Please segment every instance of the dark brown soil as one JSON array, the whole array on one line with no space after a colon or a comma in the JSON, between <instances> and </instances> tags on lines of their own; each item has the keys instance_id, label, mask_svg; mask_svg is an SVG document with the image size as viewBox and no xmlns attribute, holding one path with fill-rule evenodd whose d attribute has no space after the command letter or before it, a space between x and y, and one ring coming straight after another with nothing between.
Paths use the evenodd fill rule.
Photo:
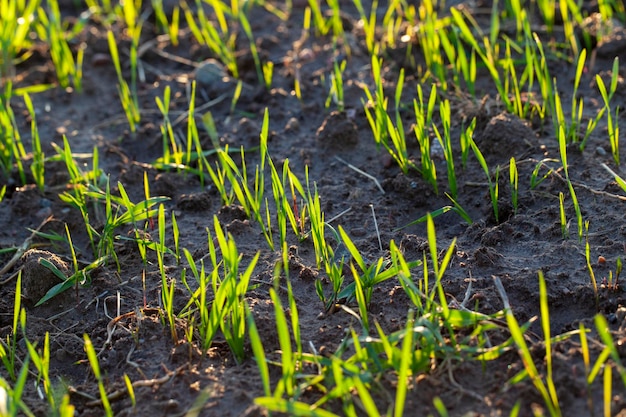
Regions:
<instances>
[{"instance_id":1,"label":"dark brown soil","mask_svg":"<svg viewBox=\"0 0 626 417\"><path fill-rule=\"evenodd\" d=\"M188 108L187 91L193 78L198 80L197 107L213 101L204 111L212 111L222 145L247 148L246 162L249 169L259 163L258 143L265 107L270 111L269 153L278 166L288 159L290 168L304 180L305 166L321 197L326 220L347 211L331 224L343 226L365 258L374 260L388 253L390 240L400 243L407 260L421 260L428 247L424 224L401 228L429 212L451 204L442 191L437 195L416 171L404 175L375 143L363 109L361 82L373 89L370 61L354 7L345 6L345 19L352 43L345 74L345 112L325 106L329 86L321 85L320 76L330 77L336 56L327 37L300 38L305 2L295 1L292 16L285 23L261 7L252 7L249 18L262 56L275 62L274 83L269 91L259 84L246 42L241 41L240 75L245 84L233 114L229 106L237 83L213 63L199 75L203 62L214 57L185 31L178 46L156 41L141 57L147 71L139 89L142 118L137 134L130 133L118 97L114 67L109 61L105 29L93 21L81 36L86 45L83 92L54 89L32 96L45 154L53 156L52 142L61 145L65 133L75 154L89 153L98 147L101 166L115 195L120 180L133 202L144 199L144 173L150 182L150 193L171 198L165 204L168 221L175 212L182 246L197 260L207 255L207 228L212 230L214 214L235 240L245 263L261 250L248 299L267 352L279 349L269 291L278 254L269 250L260 227L237 206L224 207L214 186L201 183L194 175L156 169L152 164L162 155L161 117L154 102L169 85L172 90L172 121ZM467 119L478 117L475 139L490 167L502 166L499 223L494 220L485 173L471 154L464 169L457 159L458 201L474 221L470 226L452 211L435 219L439 248L445 248L457 237L457 247L442 285L450 300L462 300L472 280L471 308L490 315L504 308L494 285L494 276L502 280L518 322L524 322L539 314L538 270L547 277L552 335L579 328L580 322L593 329L593 317L598 311L607 317L623 360L626 356L625 292L601 287L597 305L585 259L585 242L578 239L573 207L559 162L545 164L557 170L532 190L529 179L539 160L559 157L558 142L552 132L551 122L524 121L504 111L486 71L479 74L477 98L448 92L453 114L452 138L458 138ZM28 323L26 335L33 343L50 334L52 381L69 387L78 416L100 416L99 393L83 349L83 333L94 343L116 415L153 416L183 415L198 398L208 398L199 416L267 415L252 401L264 392L253 357L238 365L220 335L206 354L184 341L182 319L176 345L160 313L161 278L155 257L144 268L136 244L117 239L115 245L120 267L113 262L94 270L77 296L73 289L37 308L33 302L55 282L37 261L42 255L70 275L72 264L68 245L35 238L38 249L27 253L2 279L9 278L22 264ZM524 367L514 351L493 362L449 361L414 383L407 398L407 416L434 413L433 398L439 396L452 415L508 415L516 400L522 400L521 415L528 416L541 398L528 380L512 386L507 381ZM626 196L601 166L604 162L626 177L612 161L604 119L581 151L572 146L568 152L570 172L585 221L589 222L589 242L595 275L600 282L615 272L617 259L626 257ZM64 164L50 161L46 166L46 188L41 191L14 178L0 180L10 187L0 207L0 248L19 247L50 214L54 216L41 231L63 235L68 225L81 266L95 260L80 213L58 198L69 180ZM333 353L349 328L360 326L352 316L341 310L329 315L315 292L315 280L321 278L328 293L331 289L323 270L317 270L313 242L290 235L290 274L300 317L302 341L322 352ZM575 336L555 345L554 376L564 416L589 416L580 340ZM411 303L393 278L375 287L369 315L387 332L402 329ZM600 72L607 81L616 54L626 63L623 47L611 52L606 39L593 67L584 74L579 93L585 103L585 117L592 117L603 104L593 76ZM403 99L408 103L402 114L411 155L419 164L419 149L413 135L412 99L423 74L416 68L407 68ZM0 337L11 333L15 280L0 286ZM405 50L390 50L385 56L382 76L391 102ZM185 264L168 255L165 259L167 278L176 280L175 307L181 310L190 296L179 280ZM51 67L36 66L33 59L16 68L23 77L16 87L43 82L54 77ZM574 67L559 60L550 64L568 110ZM519 208L513 212L508 185L508 161L513 155L517 160L520 182ZM14 97L12 104L24 143L30 143L30 125L23 101ZM540 325L536 322L530 329L533 355L545 373ZM30 383L23 398L38 416L46 414L47 406ZM626 389L615 375L613 414L626 413ZM559 218L559 192L565 193L570 238L563 238ZM621 78L612 105L626 108L626 86ZM136 383L136 409L125 391L124 374ZM602 412L601 383L596 383L592 395L596 416ZM436 160L440 189L446 191L444 156ZM143 44L159 36L150 20L145 24ZM302 102L291 93L296 75L301 82ZM384 188L350 168L342 160L375 177ZM388 409L391 399L376 395L379 411ZM115 236L129 236L131 226L117 228ZM67 1L66 16L77 16L79 11ZM371 207L375 210L382 247L381 252ZM201 139L208 150L212 144L204 131ZM180 64L173 56L190 60L194 65ZM156 241L159 232L148 227L146 231ZM185 134L186 119L174 127ZM591 342L592 359L601 349ZM379 381L392 391L395 381ZM331 404L331 409L341 415L341 404ZM302 401L319 395L307 392ZM128 51L128 39L118 45ZM415 51L417 64L424 59ZM273 382L279 371L272 369Z\"/></svg>"}]
</instances>

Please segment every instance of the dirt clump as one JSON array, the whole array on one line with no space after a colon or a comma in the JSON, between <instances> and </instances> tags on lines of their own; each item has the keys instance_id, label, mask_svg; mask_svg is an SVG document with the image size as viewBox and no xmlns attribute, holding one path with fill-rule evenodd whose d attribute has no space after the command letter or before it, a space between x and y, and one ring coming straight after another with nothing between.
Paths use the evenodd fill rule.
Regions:
<instances>
[{"instance_id":1,"label":"dirt clump","mask_svg":"<svg viewBox=\"0 0 626 417\"><path fill-rule=\"evenodd\" d=\"M513 115L506 112L504 112L492 117L481 134L477 135L476 142L490 166L501 165L507 163L512 154L517 158L524 153L535 136L534 132L531 128L528 123Z\"/></svg>"},{"instance_id":2,"label":"dirt clump","mask_svg":"<svg viewBox=\"0 0 626 417\"><path fill-rule=\"evenodd\" d=\"M352 148L358 144L358 130L354 121L348 118L345 112L333 111L326 118L318 130L316 135L319 143L324 147L338 149Z\"/></svg>"},{"instance_id":3,"label":"dirt clump","mask_svg":"<svg viewBox=\"0 0 626 417\"><path fill-rule=\"evenodd\" d=\"M48 262L55 267L66 276L70 274L70 269L67 263L58 256L50 252L36 249L29 249L21 258L22 265L21 269L22 273L22 293L24 298L30 303L35 304L53 287L61 282L60 278L48 267L44 264Z\"/></svg>"}]
</instances>

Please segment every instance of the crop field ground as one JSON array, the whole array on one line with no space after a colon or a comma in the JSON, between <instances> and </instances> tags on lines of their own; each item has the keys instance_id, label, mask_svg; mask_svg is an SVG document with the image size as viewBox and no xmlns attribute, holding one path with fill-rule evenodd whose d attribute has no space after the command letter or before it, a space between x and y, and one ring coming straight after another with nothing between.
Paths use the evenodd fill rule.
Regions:
<instances>
[{"instance_id":1,"label":"crop field ground","mask_svg":"<svg viewBox=\"0 0 626 417\"><path fill-rule=\"evenodd\" d=\"M626 305L621 263L626 254L626 180L623 123L626 100L626 9L623 1L541 0L457 1L361 0L0 0L0 416L606 416L626 416Z\"/></svg>"}]
</instances>

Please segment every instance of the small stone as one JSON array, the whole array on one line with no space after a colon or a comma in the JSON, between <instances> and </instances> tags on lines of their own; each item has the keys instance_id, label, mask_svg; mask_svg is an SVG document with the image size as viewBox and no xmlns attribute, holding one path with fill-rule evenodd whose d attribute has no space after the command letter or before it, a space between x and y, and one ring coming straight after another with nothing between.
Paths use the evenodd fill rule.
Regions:
<instances>
[{"instance_id":1,"label":"small stone","mask_svg":"<svg viewBox=\"0 0 626 417\"><path fill-rule=\"evenodd\" d=\"M169 412L173 412L177 411L180 407L180 403L172 398L165 403L165 410Z\"/></svg>"},{"instance_id":2,"label":"small stone","mask_svg":"<svg viewBox=\"0 0 626 417\"><path fill-rule=\"evenodd\" d=\"M298 131L300 128L300 124L298 119L294 117L291 117L286 124L284 130L285 132L294 131Z\"/></svg>"},{"instance_id":3,"label":"small stone","mask_svg":"<svg viewBox=\"0 0 626 417\"><path fill-rule=\"evenodd\" d=\"M599 146L596 149L596 153L601 156L605 156L607 152L606 151L603 147Z\"/></svg>"},{"instance_id":4,"label":"small stone","mask_svg":"<svg viewBox=\"0 0 626 417\"><path fill-rule=\"evenodd\" d=\"M227 77L226 71L223 65L216 60L212 59L208 59L201 64L195 71L195 78L198 84L205 87L213 87L215 84L222 83L224 78Z\"/></svg>"},{"instance_id":5,"label":"small stone","mask_svg":"<svg viewBox=\"0 0 626 417\"><path fill-rule=\"evenodd\" d=\"M45 219L52 215L52 209L49 207L44 207L36 212L35 215L37 218L41 219Z\"/></svg>"}]
</instances>

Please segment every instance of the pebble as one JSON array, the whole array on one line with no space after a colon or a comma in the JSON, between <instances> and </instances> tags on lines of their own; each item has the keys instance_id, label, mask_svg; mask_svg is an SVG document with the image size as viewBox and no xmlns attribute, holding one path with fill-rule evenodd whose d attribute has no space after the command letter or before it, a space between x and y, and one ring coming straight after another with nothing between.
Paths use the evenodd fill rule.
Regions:
<instances>
[{"instance_id":1,"label":"pebble","mask_svg":"<svg viewBox=\"0 0 626 417\"><path fill-rule=\"evenodd\" d=\"M172 398L165 403L165 410L167 410L169 412L173 412L178 410L180 406L180 403Z\"/></svg>"},{"instance_id":2,"label":"pebble","mask_svg":"<svg viewBox=\"0 0 626 417\"><path fill-rule=\"evenodd\" d=\"M35 215L37 218L42 219L48 218L48 217L52 215L52 209L49 207L44 207L36 212Z\"/></svg>"},{"instance_id":3,"label":"pebble","mask_svg":"<svg viewBox=\"0 0 626 417\"><path fill-rule=\"evenodd\" d=\"M298 131L300 128L300 124L297 118L293 117L291 117L286 124L284 130L285 132L294 131Z\"/></svg>"},{"instance_id":4,"label":"pebble","mask_svg":"<svg viewBox=\"0 0 626 417\"><path fill-rule=\"evenodd\" d=\"M209 59L200 64L200 65L195 72L195 78L198 84L206 87L210 87L222 82L227 75L226 71L223 65L216 60L212 59Z\"/></svg>"},{"instance_id":5,"label":"pebble","mask_svg":"<svg viewBox=\"0 0 626 417\"><path fill-rule=\"evenodd\" d=\"M603 147L599 146L596 149L596 153L601 156L605 156L607 152L606 151Z\"/></svg>"}]
</instances>

